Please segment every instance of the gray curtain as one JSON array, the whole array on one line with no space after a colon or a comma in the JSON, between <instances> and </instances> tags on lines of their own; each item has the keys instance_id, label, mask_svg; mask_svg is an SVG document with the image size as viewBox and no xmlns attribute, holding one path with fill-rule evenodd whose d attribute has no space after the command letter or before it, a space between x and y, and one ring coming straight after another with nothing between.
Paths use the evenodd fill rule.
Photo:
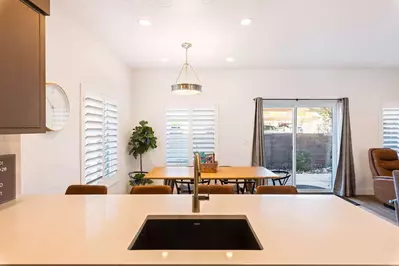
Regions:
<instances>
[{"instance_id":1,"label":"gray curtain","mask_svg":"<svg viewBox=\"0 0 399 266\"><path fill-rule=\"evenodd\" d=\"M350 119L349 108L349 102L348 98L343 98L341 104L342 122L340 143L340 147L338 160L338 164L334 187L334 193L340 196L349 197L355 195L356 187L355 173L353 155L351 133Z\"/></svg>"},{"instance_id":2,"label":"gray curtain","mask_svg":"<svg viewBox=\"0 0 399 266\"><path fill-rule=\"evenodd\" d=\"M263 99L261 98L256 98L255 101L255 107L254 130L253 135L252 158L252 166L265 166L264 147L264 134L263 111ZM263 185L265 184L265 180L258 180L256 185Z\"/></svg>"}]
</instances>

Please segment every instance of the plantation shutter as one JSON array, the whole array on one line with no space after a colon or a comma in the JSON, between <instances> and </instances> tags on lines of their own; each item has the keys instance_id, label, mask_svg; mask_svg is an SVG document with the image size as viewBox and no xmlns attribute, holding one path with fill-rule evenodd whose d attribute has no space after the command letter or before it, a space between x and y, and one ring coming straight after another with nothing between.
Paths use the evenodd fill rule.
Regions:
<instances>
[{"instance_id":1,"label":"plantation shutter","mask_svg":"<svg viewBox=\"0 0 399 266\"><path fill-rule=\"evenodd\" d=\"M167 165L189 165L190 156L189 141L189 129L190 125L189 114L189 109L172 109L167 111L166 116L167 116L166 127L166 161Z\"/></svg>"},{"instance_id":2,"label":"plantation shutter","mask_svg":"<svg viewBox=\"0 0 399 266\"><path fill-rule=\"evenodd\" d=\"M84 167L85 183L87 184L95 181L103 177L103 161L104 157L103 144L103 136L104 128L103 124L104 116L104 105L102 101L91 97L85 97L84 102L84 131L85 135L84 142Z\"/></svg>"},{"instance_id":3,"label":"plantation shutter","mask_svg":"<svg viewBox=\"0 0 399 266\"><path fill-rule=\"evenodd\" d=\"M111 103L107 102L105 103L104 124L105 127L104 132L104 177L109 177L117 171L117 165L118 161L117 152L117 140L118 118L118 111L117 106Z\"/></svg>"},{"instance_id":4,"label":"plantation shutter","mask_svg":"<svg viewBox=\"0 0 399 266\"><path fill-rule=\"evenodd\" d=\"M399 108L387 108L383 109L383 146L386 148L390 148L396 150L399 154Z\"/></svg>"},{"instance_id":5,"label":"plantation shutter","mask_svg":"<svg viewBox=\"0 0 399 266\"><path fill-rule=\"evenodd\" d=\"M214 109L194 109L192 112L192 121L191 125L192 133L192 148L193 152L199 152L214 153L216 149L216 117Z\"/></svg>"},{"instance_id":6,"label":"plantation shutter","mask_svg":"<svg viewBox=\"0 0 399 266\"><path fill-rule=\"evenodd\" d=\"M166 112L167 119L166 132L166 161L167 165L192 165L193 156L193 152L201 152L212 153L216 152L216 146L217 142L216 138L217 134L216 114L216 110L212 108L203 108L199 109L171 109Z\"/></svg>"}]
</instances>

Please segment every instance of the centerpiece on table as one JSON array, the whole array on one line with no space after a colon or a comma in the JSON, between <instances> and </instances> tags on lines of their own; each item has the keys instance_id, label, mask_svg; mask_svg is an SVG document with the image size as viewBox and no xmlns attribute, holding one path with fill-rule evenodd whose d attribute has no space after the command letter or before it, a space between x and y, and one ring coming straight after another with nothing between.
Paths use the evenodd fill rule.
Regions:
<instances>
[{"instance_id":1,"label":"centerpiece on table","mask_svg":"<svg viewBox=\"0 0 399 266\"><path fill-rule=\"evenodd\" d=\"M200 154L201 172L204 173L216 173L217 171L218 165L218 161L216 161L215 157L215 153L212 153L198 152L199 156Z\"/></svg>"},{"instance_id":2,"label":"centerpiece on table","mask_svg":"<svg viewBox=\"0 0 399 266\"><path fill-rule=\"evenodd\" d=\"M149 150L157 148L157 138L154 133L153 129L149 126L147 121L140 121L138 126L135 127L132 132L129 143L128 142L129 155L133 155L135 159L139 158L140 164L140 171L129 172L129 184L132 186L150 184L154 183L152 180L143 178L149 172L144 172L143 170L142 155L149 151Z\"/></svg>"}]
</instances>

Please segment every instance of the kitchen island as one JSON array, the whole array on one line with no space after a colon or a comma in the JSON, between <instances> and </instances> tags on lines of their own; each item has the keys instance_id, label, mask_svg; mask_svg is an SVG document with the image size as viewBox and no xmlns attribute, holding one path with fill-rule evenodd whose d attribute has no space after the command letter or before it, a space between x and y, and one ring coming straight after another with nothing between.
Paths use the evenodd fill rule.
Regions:
<instances>
[{"instance_id":1,"label":"kitchen island","mask_svg":"<svg viewBox=\"0 0 399 266\"><path fill-rule=\"evenodd\" d=\"M177 265L310 265L343 265L358 264L367 265L399 265L399 228L392 224L333 195L211 195L210 201L201 203L201 213L196 215L246 215L264 250L258 251L166 251L129 251L128 247L148 215L191 215L191 195L144 195L64 196L48 196L24 197L0 207L0 264L86 264Z\"/></svg>"}]
</instances>

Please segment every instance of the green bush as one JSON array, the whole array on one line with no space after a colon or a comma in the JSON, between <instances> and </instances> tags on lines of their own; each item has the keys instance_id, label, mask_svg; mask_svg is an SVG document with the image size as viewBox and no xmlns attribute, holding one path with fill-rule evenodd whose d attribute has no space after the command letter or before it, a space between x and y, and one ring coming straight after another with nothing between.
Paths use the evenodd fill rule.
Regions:
<instances>
[{"instance_id":1,"label":"green bush","mask_svg":"<svg viewBox=\"0 0 399 266\"><path fill-rule=\"evenodd\" d=\"M296 168L297 172L309 172L311 169L312 171L312 164L311 155L309 151L305 150L297 150L296 163Z\"/></svg>"}]
</instances>

